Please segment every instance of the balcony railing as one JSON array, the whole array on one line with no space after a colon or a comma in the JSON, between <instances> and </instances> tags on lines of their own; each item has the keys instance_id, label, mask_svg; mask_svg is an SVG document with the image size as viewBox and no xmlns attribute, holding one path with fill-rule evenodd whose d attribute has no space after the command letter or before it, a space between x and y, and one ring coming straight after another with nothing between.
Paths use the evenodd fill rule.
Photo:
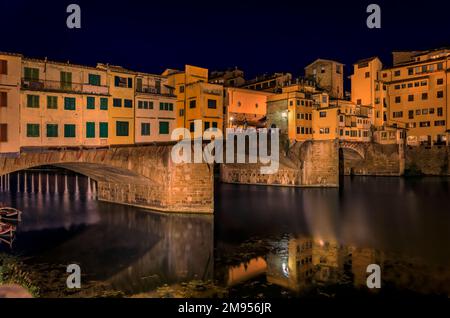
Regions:
<instances>
[{"instance_id":1,"label":"balcony railing","mask_svg":"<svg viewBox=\"0 0 450 318\"><path fill-rule=\"evenodd\" d=\"M142 86L138 87L137 85L136 90L136 92L142 94L146 94L161 95L171 97L175 97L173 90L168 89L162 90L162 88L161 87L151 86Z\"/></svg>"},{"instance_id":2,"label":"balcony railing","mask_svg":"<svg viewBox=\"0 0 450 318\"><path fill-rule=\"evenodd\" d=\"M52 91L69 92L90 94L103 95L109 95L109 87L105 86L80 83L66 82L47 80L32 80L24 78L22 80L22 88L24 89L42 91Z\"/></svg>"}]
</instances>

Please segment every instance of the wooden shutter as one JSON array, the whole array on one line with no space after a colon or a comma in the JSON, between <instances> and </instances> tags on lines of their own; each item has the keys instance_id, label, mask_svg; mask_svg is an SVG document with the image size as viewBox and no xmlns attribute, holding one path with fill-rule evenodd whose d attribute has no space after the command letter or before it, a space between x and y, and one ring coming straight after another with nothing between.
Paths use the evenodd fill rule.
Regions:
<instances>
[{"instance_id":1,"label":"wooden shutter","mask_svg":"<svg viewBox=\"0 0 450 318\"><path fill-rule=\"evenodd\" d=\"M8 75L6 74L8 74L7 67L7 61L5 60L0 60L0 74Z\"/></svg>"},{"instance_id":2,"label":"wooden shutter","mask_svg":"<svg viewBox=\"0 0 450 318\"><path fill-rule=\"evenodd\" d=\"M7 107L7 93L5 92L0 92L0 107Z\"/></svg>"},{"instance_id":3,"label":"wooden shutter","mask_svg":"<svg viewBox=\"0 0 450 318\"><path fill-rule=\"evenodd\" d=\"M7 142L7 124L0 124L0 142Z\"/></svg>"}]
</instances>

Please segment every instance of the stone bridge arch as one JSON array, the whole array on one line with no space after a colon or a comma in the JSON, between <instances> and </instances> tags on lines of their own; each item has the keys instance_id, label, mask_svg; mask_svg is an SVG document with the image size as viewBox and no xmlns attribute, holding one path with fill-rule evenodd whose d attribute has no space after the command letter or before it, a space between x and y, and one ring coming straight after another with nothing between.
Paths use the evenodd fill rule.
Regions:
<instances>
[{"instance_id":1,"label":"stone bridge arch","mask_svg":"<svg viewBox=\"0 0 450 318\"><path fill-rule=\"evenodd\" d=\"M365 153L366 151L364 143L360 142L355 142L341 141L339 145L339 146L341 149L350 151L354 152L360 156L362 158L360 159L365 159Z\"/></svg>"},{"instance_id":2,"label":"stone bridge arch","mask_svg":"<svg viewBox=\"0 0 450 318\"><path fill-rule=\"evenodd\" d=\"M203 163L197 164L175 164L171 159L171 151L173 144L166 145L156 145L132 147L123 147L98 149L54 150L45 150L20 153L16 158L6 157L0 158L0 175L6 174L43 165L52 165L68 169L90 177L98 182L98 196L99 200L132 205L161 211L172 212L213 213L213 170L211 166Z\"/></svg>"}]
</instances>

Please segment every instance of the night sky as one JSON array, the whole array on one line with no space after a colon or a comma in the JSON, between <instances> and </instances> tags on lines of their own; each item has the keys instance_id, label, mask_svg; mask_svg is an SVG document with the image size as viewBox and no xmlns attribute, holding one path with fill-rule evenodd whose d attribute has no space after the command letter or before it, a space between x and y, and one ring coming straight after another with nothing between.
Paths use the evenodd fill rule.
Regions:
<instances>
[{"instance_id":1,"label":"night sky","mask_svg":"<svg viewBox=\"0 0 450 318\"><path fill-rule=\"evenodd\" d=\"M419 5L414 5L414 1L299 1L234 0L216 1L179 0L167 1L83 1L79 0L61 1L10 1L0 0L0 51L17 52L32 57L47 57L53 60L92 65L103 62L152 73L160 73L166 68L182 68L185 63L206 67L212 70L237 66L246 72L246 77L250 78L258 74L279 71L302 75L304 66L319 57L334 59L346 64L346 75L350 75L352 63L359 59L376 55L381 57L385 64L391 64L391 50L418 50L450 45L450 20L445 1L428 0ZM377 30L366 28L366 6L371 3L380 4L382 12L382 28ZM66 26L66 6L72 2L81 5L82 28L70 30Z\"/></svg>"}]
</instances>

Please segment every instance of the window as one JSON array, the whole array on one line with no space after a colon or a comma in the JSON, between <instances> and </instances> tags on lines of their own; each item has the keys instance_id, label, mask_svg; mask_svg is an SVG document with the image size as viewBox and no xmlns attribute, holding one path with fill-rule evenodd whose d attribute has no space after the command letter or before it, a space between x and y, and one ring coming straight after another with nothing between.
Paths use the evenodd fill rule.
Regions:
<instances>
[{"instance_id":1,"label":"window","mask_svg":"<svg viewBox=\"0 0 450 318\"><path fill-rule=\"evenodd\" d=\"M65 124L64 127L64 137L69 138L74 138L76 135L76 125L74 124Z\"/></svg>"},{"instance_id":2,"label":"window","mask_svg":"<svg viewBox=\"0 0 450 318\"><path fill-rule=\"evenodd\" d=\"M46 137L50 138L54 138L58 137L58 124L47 124L46 127Z\"/></svg>"},{"instance_id":3,"label":"window","mask_svg":"<svg viewBox=\"0 0 450 318\"><path fill-rule=\"evenodd\" d=\"M191 122L190 125L190 132L194 132L195 128L194 122Z\"/></svg>"},{"instance_id":4,"label":"window","mask_svg":"<svg viewBox=\"0 0 450 318\"><path fill-rule=\"evenodd\" d=\"M58 97L56 96L47 96L47 108L50 109L57 109L58 107L57 103L58 99Z\"/></svg>"},{"instance_id":5,"label":"window","mask_svg":"<svg viewBox=\"0 0 450 318\"><path fill-rule=\"evenodd\" d=\"M122 100L118 98L113 98L113 107L122 107Z\"/></svg>"},{"instance_id":6,"label":"window","mask_svg":"<svg viewBox=\"0 0 450 318\"><path fill-rule=\"evenodd\" d=\"M365 72L365 78L369 78L370 76L370 72Z\"/></svg>"},{"instance_id":7,"label":"window","mask_svg":"<svg viewBox=\"0 0 450 318\"><path fill-rule=\"evenodd\" d=\"M416 115L421 115L421 110L419 109L416 110Z\"/></svg>"},{"instance_id":8,"label":"window","mask_svg":"<svg viewBox=\"0 0 450 318\"><path fill-rule=\"evenodd\" d=\"M179 92L182 93L184 93L184 85L181 85L179 88Z\"/></svg>"},{"instance_id":9,"label":"window","mask_svg":"<svg viewBox=\"0 0 450 318\"><path fill-rule=\"evenodd\" d=\"M150 127L151 129L150 123L141 123L141 136L150 136Z\"/></svg>"},{"instance_id":10,"label":"window","mask_svg":"<svg viewBox=\"0 0 450 318\"><path fill-rule=\"evenodd\" d=\"M444 96L443 91L438 91L437 94L437 98L443 98Z\"/></svg>"},{"instance_id":11,"label":"window","mask_svg":"<svg viewBox=\"0 0 450 318\"><path fill-rule=\"evenodd\" d=\"M0 92L0 107L7 107L7 92Z\"/></svg>"},{"instance_id":12,"label":"window","mask_svg":"<svg viewBox=\"0 0 450 318\"><path fill-rule=\"evenodd\" d=\"M437 85L443 85L444 82L442 78L438 78L440 79L437 79Z\"/></svg>"},{"instance_id":13,"label":"window","mask_svg":"<svg viewBox=\"0 0 450 318\"><path fill-rule=\"evenodd\" d=\"M443 108L442 107L438 107L437 110L437 116L441 116L439 117L443 116Z\"/></svg>"},{"instance_id":14,"label":"window","mask_svg":"<svg viewBox=\"0 0 450 318\"><path fill-rule=\"evenodd\" d=\"M217 129L217 122L212 122L212 127L213 129Z\"/></svg>"},{"instance_id":15,"label":"window","mask_svg":"<svg viewBox=\"0 0 450 318\"><path fill-rule=\"evenodd\" d=\"M70 90L72 87L72 74L71 72L67 72L61 71L60 74L60 81L61 89L66 90Z\"/></svg>"},{"instance_id":16,"label":"window","mask_svg":"<svg viewBox=\"0 0 450 318\"><path fill-rule=\"evenodd\" d=\"M393 112L393 118L399 118L403 117L403 112L401 111L397 111L399 112Z\"/></svg>"},{"instance_id":17,"label":"window","mask_svg":"<svg viewBox=\"0 0 450 318\"><path fill-rule=\"evenodd\" d=\"M39 79L39 69L35 68L24 67L24 80L29 81L38 81Z\"/></svg>"},{"instance_id":18,"label":"window","mask_svg":"<svg viewBox=\"0 0 450 318\"><path fill-rule=\"evenodd\" d=\"M99 125L100 134L100 138L108 138L108 122L100 122Z\"/></svg>"},{"instance_id":19,"label":"window","mask_svg":"<svg viewBox=\"0 0 450 318\"><path fill-rule=\"evenodd\" d=\"M421 81L420 85L423 86L427 86L427 81Z\"/></svg>"},{"instance_id":20,"label":"window","mask_svg":"<svg viewBox=\"0 0 450 318\"><path fill-rule=\"evenodd\" d=\"M27 107L30 108L39 108L40 101L40 97L37 95L27 95Z\"/></svg>"},{"instance_id":21,"label":"window","mask_svg":"<svg viewBox=\"0 0 450 318\"><path fill-rule=\"evenodd\" d=\"M382 77L385 78L386 78L388 74L386 73L382 73Z\"/></svg>"},{"instance_id":22,"label":"window","mask_svg":"<svg viewBox=\"0 0 450 318\"><path fill-rule=\"evenodd\" d=\"M397 77L401 75L401 71L400 70L396 70L394 73L394 76Z\"/></svg>"},{"instance_id":23,"label":"window","mask_svg":"<svg viewBox=\"0 0 450 318\"><path fill-rule=\"evenodd\" d=\"M8 141L7 134L7 125L6 123L2 123L1 125L0 123L0 142L6 142Z\"/></svg>"},{"instance_id":24,"label":"window","mask_svg":"<svg viewBox=\"0 0 450 318\"><path fill-rule=\"evenodd\" d=\"M129 136L129 122L123 121L116 121L116 136Z\"/></svg>"},{"instance_id":25,"label":"window","mask_svg":"<svg viewBox=\"0 0 450 318\"><path fill-rule=\"evenodd\" d=\"M438 63L437 66L438 71L439 70L443 70L443 63Z\"/></svg>"},{"instance_id":26,"label":"window","mask_svg":"<svg viewBox=\"0 0 450 318\"><path fill-rule=\"evenodd\" d=\"M86 138L95 138L95 122L86 122Z\"/></svg>"},{"instance_id":27,"label":"window","mask_svg":"<svg viewBox=\"0 0 450 318\"><path fill-rule=\"evenodd\" d=\"M115 87L130 88L132 88L132 78L121 77L119 76L115 76L114 79L114 83Z\"/></svg>"},{"instance_id":28,"label":"window","mask_svg":"<svg viewBox=\"0 0 450 318\"><path fill-rule=\"evenodd\" d=\"M395 85L394 88L395 90L399 90L401 87L401 85Z\"/></svg>"},{"instance_id":29,"label":"window","mask_svg":"<svg viewBox=\"0 0 450 318\"><path fill-rule=\"evenodd\" d=\"M409 110L408 113L408 118L410 119L414 119L414 111L413 110Z\"/></svg>"},{"instance_id":30,"label":"window","mask_svg":"<svg viewBox=\"0 0 450 318\"><path fill-rule=\"evenodd\" d=\"M414 68L408 68L408 75L413 75L414 73Z\"/></svg>"},{"instance_id":31,"label":"window","mask_svg":"<svg viewBox=\"0 0 450 318\"><path fill-rule=\"evenodd\" d=\"M408 95L408 101L410 101L410 102L414 101L414 95Z\"/></svg>"},{"instance_id":32,"label":"window","mask_svg":"<svg viewBox=\"0 0 450 318\"><path fill-rule=\"evenodd\" d=\"M422 115L427 115L428 113L428 108L426 109L422 109Z\"/></svg>"},{"instance_id":33,"label":"window","mask_svg":"<svg viewBox=\"0 0 450 318\"><path fill-rule=\"evenodd\" d=\"M430 127L430 122L428 121L424 122L420 122L419 126L423 128L424 127Z\"/></svg>"},{"instance_id":34,"label":"window","mask_svg":"<svg viewBox=\"0 0 450 318\"><path fill-rule=\"evenodd\" d=\"M322 103L327 103L328 100L326 95L322 96Z\"/></svg>"},{"instance_id":35,"label":"window","mask_svg":"<svg viewBox=\"0 0 450 318\"><path fill-rule=\"evenodd\" d=\"M159 134L169 134L169 122L162 121L160 122L159 123Z\"/></svg>"},{"instance_id":36,"label":"window","mask_svg":"<svg viewBox=\"0 0 450 318\"><path fill-rule=\"evenodd\" d=\"M216 109L217 107L217 101L212 99L208 99L207 104L208 102L208 108L212 109Z\"/></svg>"},{"instance_id":37,"label":"window","mask_svg":"<svg viewBox=\"0 0 450 318\"><path fill-rule=\"evenodd\" d=\"M179 112L179 116L184 116L184 109L180 109Z\"/></svg>"},{"instance_id":38,"label":"window","mask_svg":"<svg viewBox=\"0 0 450 318\"><path fill-rule=\"evenodd\" d=\"M190 108L195 108L196 106L196 100L190 100L189 105Z\"/></svg>"},{"instance_id":39,"label":"window","mask_svg":"<svg viewBox=\"0 0 450 318\"><path fill-rule=\"evenodd\" d=\"M434 114L435 113L435 109L434 108L430 108L429 110L429 114Z\"/></svg>"},{"instance_id":40,"label":"window","mask_svg":"<svg viewBox=\"0 0 450 318\"><path fill-rule=\"evenodd\" d=\"M395 99L395 103L400 103L401 101L401 97L400 96L396 96Z\"/></svg>"},{"instance_id":41,"label":"window","mask_svg":"<svg viewBox=\"0 0 450 318\"><path fill-rule=\"evenodd\" d=\"M132 100L128 99L124 99L124 107L127 108L132 108Z\"/></svg>"},{"instance_id":42,"label":"window","mask_svg":"<svg viewBox=\"0 0 450 318\"><path fill-rule=\"evenodd\" d=\"M38 124L27 124L27 137L39 137L40 135L40 125Z\"/></svg>"},{"instance_id":43,"label":"window","mask_svg":"<svg viewBox=\"0 0 450 318\"><path fill-rule=\"evenodd\" d=\"M299 134L300 134L300 127L297 127L296 129L296 133Z\"/></svg>"},{"instance_id":44,"label":"window","mask_svg":"<svg viewBox=\"0 0 450 318\"><path fill-rule=\"evenodd\" d=\"M204 124L204 131L205 131L210 128L210 122L205 121Z\"/></svg>"},{"instance_id":45,"label":"window","mask_svg":"<svg viewBox=\"0 0 450 318\"><path fill-rule=\"evenodd\" d=\"M7 60L0 60L0 74L8 75L6 74L8 74L7 69Z\"/></svg>"},{"instance_id":46,"label":"window","mask_svg":"<svg viewBox=\"0 0 450 318\"><path fill-rule=\"evenodd\" d=\"M67 97L65 97L64 100L64 109L67 110L75 110L76 108L76 102L75 98Z\"/></svg>"},{"instance_id":47,"label":"window","mask_svg":"<svg viewBox=\"0 0 450 318\"><path fill-rule=\"evenodd\" d=\"M445 120L441 120L439 121L435 121L434 124L436 126L445 126Z\"/></svg>"},{"instance_id":48,"label":"window","mask_svg":"<svg viewBox=\"0 0 450 318\"><path fill-rule=\"evenodd\" d=\"M101 76L96 74L89 74L88 77L88 82L90 85L99 86L101 85Z\"/></svg>"},{"instance_id":49,"label":"window","mask_svg":"<svg viewBox=\"0 0 450 318\"><path fill-rule=\"evenodd\" d=\"M422 100L427 100L428 98L428 93L422 93Z\"/></svg>"},{"instance_id":50,"label":"window","mask_svg":"<svg viewBox=\"0 0 450 318\"><path fill-rule=\"evenodd\" d=\"M93 97L87 97L87 109L95 109L95 98Z\"/></svg>"},{"instance_id":51,"label":"window","mask_svg":"<svg viewBox=\"0 0 450 318\"><path fill-rule=\"evenodd\" d=\"M323 111L319 113L319 116L322 118L326 117L326 112L323 112Z\"/></svg>"},{"instance_id":52,"label":"window","mask_svg":"<svg viewBox=\"0 0 450 318\"><path fill-rule=\"evenodd\" d=\"M357 105L361 105L362 101L361 99L357 99Z\"/></svg>"},{"instance_id":53,"label":"window","mask_svg":"<svg viewBox=\"0 0 450 318\"><path fill-rule=\"evenodd\" d=\"M100 110L108 110L108 98L100 98Z\"/></svg>"},{"instance_id":54,"label":"window","mask_svg":"<svg viewBox=\"0 0 450 318\"><path fill-rule=\"evenodd\" d=\"M170 103L160 102L160 110L173 111L173 103Z\"/></svg>"}]
</instances>

